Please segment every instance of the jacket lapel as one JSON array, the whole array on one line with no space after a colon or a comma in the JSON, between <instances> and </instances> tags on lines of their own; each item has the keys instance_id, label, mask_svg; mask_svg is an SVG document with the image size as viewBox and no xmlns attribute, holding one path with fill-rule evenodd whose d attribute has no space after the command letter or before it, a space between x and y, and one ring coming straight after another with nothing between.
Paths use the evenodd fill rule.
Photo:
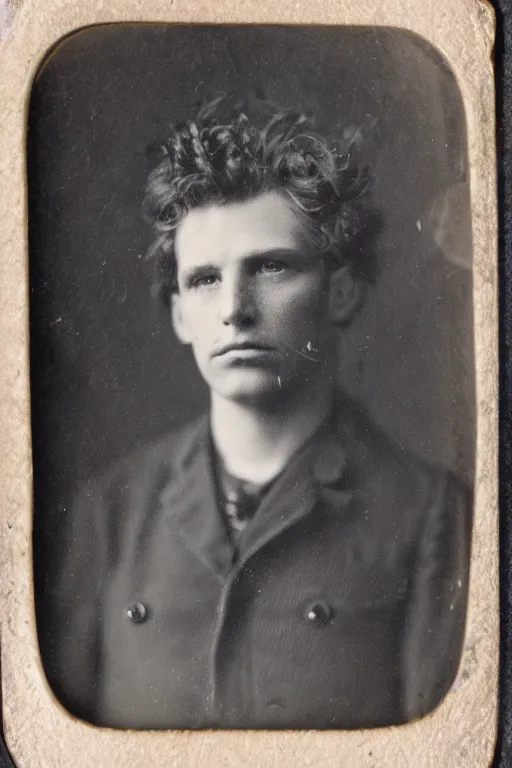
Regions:
<instances>
[{"instance_id":1,"label":"jacket lapel","mask_svg":"<svg viewBox=\"0 0 512 768\"><path fill-rule=\"evenodd\" d=\"M193 431L177 462L177 477L173 478L162 494L161 500L167 516L179 526L181 536L190 550L223 581L232 568L234 553L225 526L218 509L209 442L208 418L204 416Z\"/></svg>"},{"instance_id":2,"label":"jacket lapel","mask_svg":"<svg viewBox=\"0 0 512 768\"><path fill-rule=\"evenodd\" d=\"M321 428L295 456L284 471L274 483L262 502L254 519L245 531L240 540L240 565L258 550L286 529L303 519L320 506L337 514L351 501L353 495L347 483L348 478L345 453L341 446L339 434L332 423L328 423Z\"/></svg>"},{"instance_id":3,"label":"jacket lapel","mask_svg":"<svg viewBox=\"0 0 512 768\"><path fill-rule=\"evenodd\" d=\"M323 509L337 514L348 505L353 496L348 481L346 454L341 444L343 430L333 420L324 425L293 458L263 499L255 517L240 538L238 564L242 565L249 557L282 532L310 514L321 505ZM161 498L165 514L179 525L181 536L190 550L224 582L233 567L235 554L218 507L212 467L208 419L205 415L191 433L177 461L177 475L164 490Z\"/></svg>"}]
</instances>

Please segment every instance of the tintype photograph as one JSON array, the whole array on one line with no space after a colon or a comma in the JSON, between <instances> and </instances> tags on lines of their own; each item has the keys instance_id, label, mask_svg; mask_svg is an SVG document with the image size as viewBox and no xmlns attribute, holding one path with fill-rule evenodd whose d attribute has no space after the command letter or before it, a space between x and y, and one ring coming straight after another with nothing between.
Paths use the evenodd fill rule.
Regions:
<instances>
[{"instance_id":1,"label":"tintype photograph","mask_svg":"<svg viewBox=\"0 0 512 768\"><path fill-rule=\"evenodd\" d=\"M464 641L472 528L475 448L475 370L473 336L471 216L465 115L458 85L444 59L426 41L403 30L368 28L118 25L85 29L56 46L37 73L31 93L27 137L31 394L34 483L34 577L38 641L45 674L56 697L70 713L94 725L125 729L358 729L403 724L424 717L438 706L455 680Z\"/></svg>"}]
</instances>

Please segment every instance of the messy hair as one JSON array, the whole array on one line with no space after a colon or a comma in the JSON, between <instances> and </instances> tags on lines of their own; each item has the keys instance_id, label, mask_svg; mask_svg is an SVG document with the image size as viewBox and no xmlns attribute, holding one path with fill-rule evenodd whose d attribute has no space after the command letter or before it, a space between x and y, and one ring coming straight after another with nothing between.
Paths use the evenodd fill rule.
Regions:
<instances>
[{"instance_id":1,"label":"messy hair","mask_svg":"<svg viewBox=\"0 0 512 768\"><path fill-rule=\"evenodd\" d=\"M264 192L277 191L289 200L304 220L308 236L319 254L339 264L350 263L355 273L364 274L358 242L363 229L365 209L364 200L368 185L368 172L358 161L358 134L354 131L346 132L336 146L329 146L325 138L315 131L312 119L300 111L286 111L270 108L250 120L247 109L237 106L224 115L225 98L219 97L200 108L194 120L176 123L167 139L158 146L159 162L149 176L144 203L145 214L152 227L153 239L148 254L157 291L168 303L171 293L177 290L175 250L176 231L184 216L192 209L214 203L219 205L248 200Z\"/></svg>"}]
</instances>

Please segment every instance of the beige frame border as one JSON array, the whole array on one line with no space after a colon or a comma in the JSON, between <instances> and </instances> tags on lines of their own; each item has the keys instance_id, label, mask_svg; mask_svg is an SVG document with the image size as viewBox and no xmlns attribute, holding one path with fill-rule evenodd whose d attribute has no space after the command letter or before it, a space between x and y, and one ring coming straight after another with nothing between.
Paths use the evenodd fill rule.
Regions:
<instances>
[{"instance_id":1,"label":"beige frame border","mask_svg":"<svg viewBox=\"0 0 512 768\"><path fill-rule=\"evenodd\" d=\"M494 117L495 110L491 58L494 35L493 9L481 0L279 0L108 0L14 0L16 13L0 47L0 101L3 113L0 126L0 174L2 190L0 207L0 421L4 435L0 464L0 560L1 650L4 733L13 758L20 767L126 768L205 766L231 768L273 768L279 766L357 766L478 767L490 764L496 736L496 703L498 652L497 422L497 282ZM410 30L424 37L445 56L459 84L467 116L474 251L474 295L477 390L477 478L468 617L463 657L455 685L434 713L413 724L375 730L319 732L266 732L244 731L204 732L140 732L97 729L73 718L55 701L40 668L32 601L31 526L31 444L29 410L27 247L24 139L27 107L32 79L45 53L61 37L90 24L132 21L207 23L295 23L389 26Z\"/></svg>"}]
</instances>

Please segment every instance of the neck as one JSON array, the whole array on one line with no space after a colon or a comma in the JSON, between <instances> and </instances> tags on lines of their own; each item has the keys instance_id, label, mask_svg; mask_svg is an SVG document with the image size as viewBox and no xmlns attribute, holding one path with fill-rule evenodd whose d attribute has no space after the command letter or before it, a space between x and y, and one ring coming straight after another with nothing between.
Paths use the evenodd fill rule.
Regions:
<instances>
[{"instance_id":1,"label":"neck","mask_svg":"<svg viewBox=\"0 0 512 768\"><path fill-rule=\"evenodd\" d=\"M225 400L216 393L212 393L211 404L211 425L213 441L227 469L232 475L251 482L263 484L269 482L283 470L292 456L312 435L328 416L332 403L332 388L330 375L325 375L316 385L283 399L271 408Z\"/></svg>"}]
</instances>

